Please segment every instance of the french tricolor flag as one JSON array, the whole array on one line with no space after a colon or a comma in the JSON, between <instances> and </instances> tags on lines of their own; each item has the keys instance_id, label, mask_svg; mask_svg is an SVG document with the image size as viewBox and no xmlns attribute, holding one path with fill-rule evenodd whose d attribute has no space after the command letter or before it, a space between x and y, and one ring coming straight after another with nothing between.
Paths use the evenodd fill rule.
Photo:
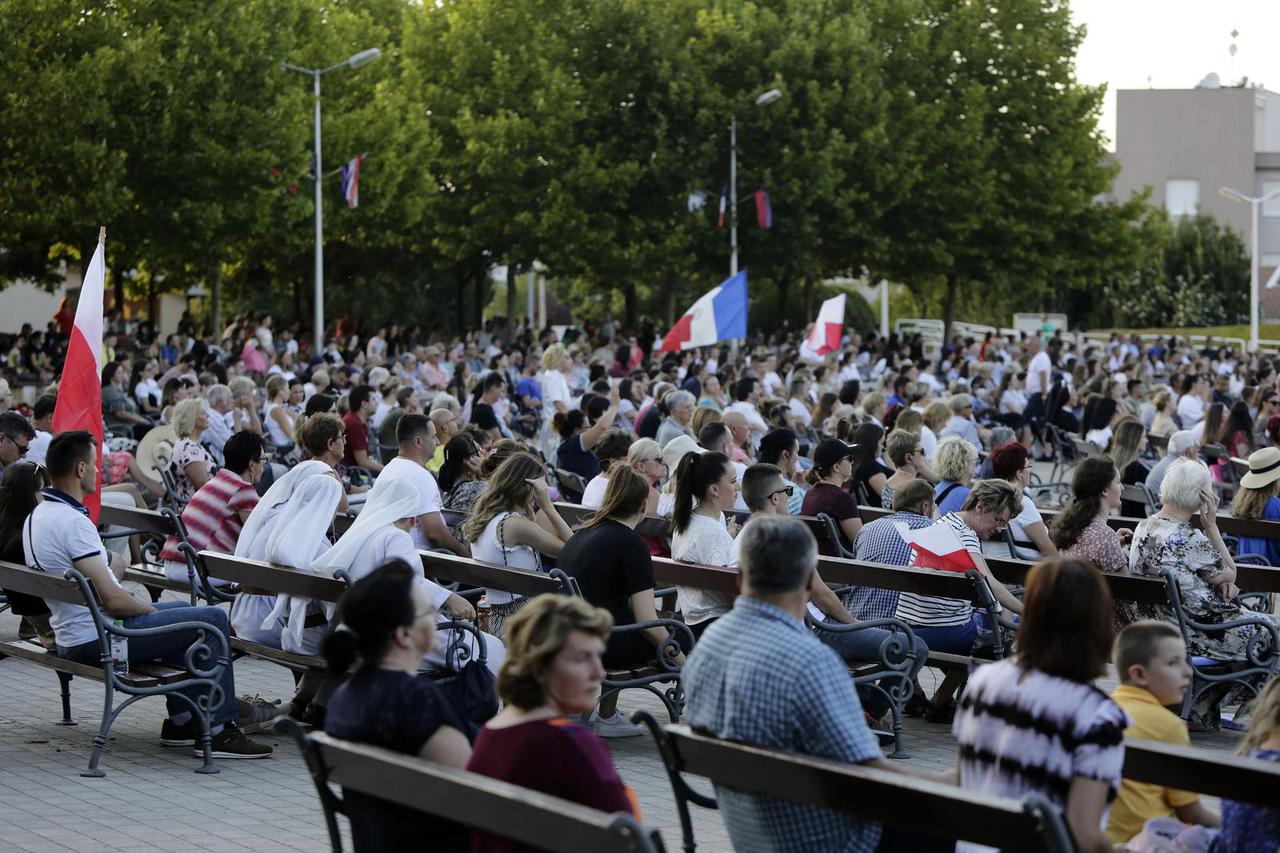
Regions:
<instances>
[{"instance_id":1,"label":"french tricolor flag","mask_svg":"<svg viewBox=\"0 0 1280 853\"><path fill-rule=\"evenodd\" d=\"M358 208L358 188L361 166L364 154L354 158L342 167L341 174L342 192L349 208Z\"/></svg>"},{"instance_id":2,"label":"french tricolor flag","mask_svg":"<svg viewBox=\"0 0 1280 853\"><path fill-rule=\"evenodd\" d=\"M746 337L748 308L747 277L746 271L742 270L700 298L676 323L663 340L659 351L674 351L712 345L720 341Z\"/></svg>"}]
</instances>

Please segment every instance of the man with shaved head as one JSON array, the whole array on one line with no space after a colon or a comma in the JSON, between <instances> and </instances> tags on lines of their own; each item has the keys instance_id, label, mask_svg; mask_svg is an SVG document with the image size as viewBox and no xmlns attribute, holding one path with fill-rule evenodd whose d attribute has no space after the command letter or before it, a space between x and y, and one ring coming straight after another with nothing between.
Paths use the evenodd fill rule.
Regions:
<instances>
[{"instance_id":1,"label":"man with shaved head","mask_svg":"<svg viewBox=\"0 0 1280 853\"><path fill-rule=\"evenodd\" d=\"M444 461L444 448L450 438L458 434L460 426L459 416L448 407L436 407L430 414L430 420L435 425L438 442L433 455L426 466L430 471L438 473ZM438 406L438 397L437 401L433 401L433 406Z\"/></svg>"},{"instance_id":2,"label":"man with shaved head","mask_svg":"<svg viewBox=\"0 0 1280 853\"><path fill-rule=\"evenodd\" d=\"M732 439L732 445L729 451L733 462L750 462L754 458L751 452L750 435L750 425L745 415L741 411L729 410L723 414L723 422L729 429Z\"/></svg>"}]
</instances>

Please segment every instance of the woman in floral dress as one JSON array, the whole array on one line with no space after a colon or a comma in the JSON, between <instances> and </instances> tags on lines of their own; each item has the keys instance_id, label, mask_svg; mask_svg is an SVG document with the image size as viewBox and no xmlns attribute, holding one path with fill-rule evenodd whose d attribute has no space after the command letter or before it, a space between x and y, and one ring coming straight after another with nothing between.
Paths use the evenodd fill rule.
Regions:
<instances>
[{"instance_id":1,"label":"woman in floral dress","mask_svg":"<svg viewBox=\"0 0 1280 853\"><path fill-rule=\"evenodd\" d=\"M1083 460L1077 468L1072 482L1073 500L1058 516L1052 530L1052 539L1063 556L1087 560L1106 573L1128 574L1128 543L1133 535L1131 529L1113 530L1107 523L1107 517L1119 506L1122 487L1119 472L1109 456L1101 456ZM1138 603L1118 600L1114 603L1114 630L1116 634L1127 625L1142 618Z\"/></svg>"}]
</instances>

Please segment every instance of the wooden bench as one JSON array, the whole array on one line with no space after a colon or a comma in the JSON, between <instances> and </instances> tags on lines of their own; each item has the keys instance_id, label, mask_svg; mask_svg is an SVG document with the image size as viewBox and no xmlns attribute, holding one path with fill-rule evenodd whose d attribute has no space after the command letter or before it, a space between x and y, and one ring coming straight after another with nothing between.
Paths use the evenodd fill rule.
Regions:
<instances>
[{"instance_id":1,"label":"wooden bench","mask_svg":"<svg viewBox=\"0 0 1280 853\"><path fill-rule=\"evenodd\" d=\"M198 554L210 576L234 582L243 590L247 588L264 590L270 593L309 598L328 603L336 603L347 589L346 581L333 577L206 550ZM231 641L233 648L241 654L270 661L295 671L325 668L324 660L318 656L299 655L234 636Z\"/></svg>"},{"instance_id":2,"label":"wooden bench","mask_svg":"<svg viewBox=\"0 0 1280 853\"><path fill-rule=\"evenodd\" d=\"M544 573L490 564L444 552L434 551L419 551L425 574L430 577L532 597L541 594L562 594L579 597L581 593L574 581L558 568ZM668 630L670 639L660 647L655 647L655 657L651 663L625 669L611 669L606 672L603 697L629 689L644 689L663 703L673 721L678 720L684 707L684 695L680 678L680 668L671 661L680 648L673 634L684 633L688 647L693 645L692 633L686 625L674 619L660 619L614 627L611 633L635 633L651 627L661 627ZM659 689L656 684L667 684L666 689Z\"/></svg>"},{"instance_id":3,"label":"wooden bench","mask_svg":"<svg viewBox=\"0 0 1280 853\"><path fill-rule=\"evenodd\" d=\"M524 845L567 853L596 853L600 851L623 851L627 853L661 853L665 850L659 831L644 826L628 813L610 814L564 799L474 773L371 746L343 741L318 732L307 735L298 725L287 722L282 725L299 743L318 793L335 853L342 851L342 840L336 814L346 814L343 797L333 789L334 785L404 807L497 834Z\"/></svg>"},{"instance_id":4,"label":"wooden bench","mask_svg":"<svg viewBox=\"0 0 1280 853\"><path fill-rule=\"evenodd\" d=\"M1271 808L1280 808L1280 763L1215 751L1142 739L1125 739L1124 778Z\"/></svg>"},{"instance_id":5,"label":"wooden bench","mask_svg":"<svg viewBox=\"0 0 1280 853\"><path fill-rule=\"evenodd\" d=\"M235 591L219 589L208 582L207 575L195 549L189 543L186 529L179 513L168 507L162 507L159 511L103 503L99 523L127 527L128 535L139 534L150 537L149 545L143 548L144 561L129 567L124 579L142 584L152 592L153 601L158 598L156 590L169 590L187 595L193 606L204 600L210 603L232 600ZM174 581L166 576L160 554L164 540L175 535L179 541L178 550L182 553L187 564L188 581ZM154 556L153 560L145 559L148 554Z\"/></svg>"},{"instance_id":6,"label":"wooden bench","mask_svg":"<svg viewBox=\"0 0 1280 853\"><path fill-rule=\"evenodd\" d=\"M686 853L696 850L688 803L716 809L716 800L693 790L683 778L686 773L706 777L713 783L802 804L813 805L921 831L933 831L952 837L1009 850L1042 850L1065 853L1075 849L1061 813L1040 795L1030 795L1018 801L876 768L839 762L727 741L694 732L686 725L659 726L651 716L642 712L634 717L646 725L657 742L677 802Z\"/></svg>"},{"instance_id":7,"label":"wooden bench","mask_svg":"<svg viewBox=\"0 0 1280 853\"><path fill-rule=\"evenodd\" d=\"M0 659L11 657L29 661L55 671L60 681L63 717L59 725L74 726L70 704L70 681L76 676L102 682L104 686L104 710L87 769L80 774L87 777L100 777L105 775L98 765L111 725L125 708L142 697L175 694L188 704L204 729L199 741L203 749L203 763L196 773L219 773L212 761L209 732L212 709L201 709L179 690L190 688L218 689L224 668L231 665L231 651L227 636L208 623L182 622L152 628L122 628L105 618L92 584L74 568L61 577L12 563L0 562L0 587L25 593L49 600L85 606L93 618L100 647L100 664L96 666L63 659L34 641L0 642ZM129 672L116 672L111 663L110 636L139 637L185 632L197 632L188 655L198 665L210 661L208 670L192 670L156 662L130 661ZM115 695L117 691L130 697L117 704Z\"/></svg>"}]
</instances>

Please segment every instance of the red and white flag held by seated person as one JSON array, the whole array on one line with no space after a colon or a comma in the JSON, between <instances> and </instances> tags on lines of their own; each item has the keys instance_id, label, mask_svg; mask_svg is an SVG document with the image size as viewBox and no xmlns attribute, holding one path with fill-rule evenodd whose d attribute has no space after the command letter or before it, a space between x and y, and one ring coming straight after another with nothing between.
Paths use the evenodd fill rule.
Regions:
<instances>
[{"instance_id":1,"label":"red and white flag held by seated person","mask_svg":"<svg viewBox=\"0 0 1280 853\"><path fill-rule=\"evenodd\" d=\"M830 299L824 301L808 336L801 346L801 356L809 360L819 360L828 353L838 351L841 346L843 326L845 311L846 295L842 293Z\"/></svg>"},{"instance_id":2,"label":"red and white flag held by seated person","mask_svg":"<svg viewBox=\"0 0 1280 853\"><path fill-rule=\"evenodd\" d=\"M105 228L101 228L97 246L83 280L62 374L59 381L56 407L52 420L52 431L55 435L68 430L86 430L97 438L98 470L98 488L102 486L102 460L103 428L101 375L103 366L103 338L104 320L103 307L105 283ZM92 521L97 522L101 505L99 491L84 496Z\"/></svg>"},{"instance_id":3,"label":"red and white flag held by seated person","mask_svg":"<svg viewBox=\"0 0 1280 853\"><path fill-rule=\"evenodd\" d=\"M912 548L911 566L962 573L977 567L973 559L953 529L945 524L936 524L912 530L904 522L895 523L904 541Z\"/></svg>"}]
</instances>

